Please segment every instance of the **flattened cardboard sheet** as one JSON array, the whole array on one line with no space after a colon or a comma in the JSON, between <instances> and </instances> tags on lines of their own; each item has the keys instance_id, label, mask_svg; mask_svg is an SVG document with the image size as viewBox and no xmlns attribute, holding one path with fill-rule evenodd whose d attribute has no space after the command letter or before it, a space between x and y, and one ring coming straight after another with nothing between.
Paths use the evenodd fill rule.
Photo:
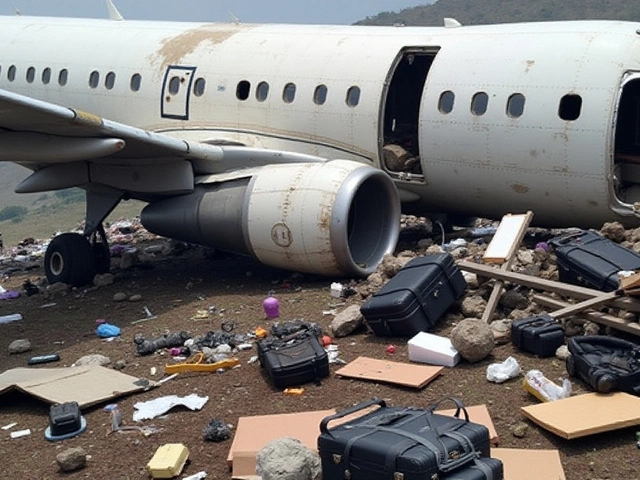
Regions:
<instances>
[{"instance_id":1,"label":"flattened cardboard sheet","mask_svg":"<svg viewBox=\"0 0 640 480\"><path fill-rule=\"evenodd\" d=\"M591 393L520 408L523 415L544 428L566 439L572 439L640 424L640 397L621 392L608 394Z\"/></svg>"},{"instance_id":2,"label":"flattened cardboard sheet","mask_svg":"<svg viewBox=\"0 0 640 480\"><path fill-rule=\"evenodd\" d=\"M16 389L52 404L76 401L80 407L85 407L152 387L156 383L141 385L136 384L141 379L101 366L82 366L63 368L17 368L6 371L0 375L0 394Z\"/></svg>"},{"instance_id":3,"label":"flattened cardboard sheet","mask_svg":"<svg viewBox=\"0 0 640 480\"><path fill-rule=\"evenodd\" d=\"M465 407L469 415L469 420L474 423L480 424L485 426L489 429L490 443L493 446L497 446L499 442L499 437L489 413L489 412L485 404L481 405L469 406L465 406ZM443 415L454 416L456 409L452 409L450 410L437 410L436 412ZM462 413L459 418L464 418Z\"/></svg>"},{"instance_id":4,"label":"flattened cardboard sheet","mask_svg":"<svg viewBox=\"0 0 640 480\"><path fill-rule=\"evenodd\" d=\"M504 469L504 480L566 480L565 474L561 462L558 450L533 450L519 449L491 448L491 457L500 459L503 463Z\"/></svg>"},{"instance_id":5,"label":"flattened cardboard sheet","mask_svg":"<svg viewBox=\"0 0 640 480\"><path fill-rule=\"evenodd\" d=\"M240 417L238 423L234 437L227 459L228 466L233 466L233 478L250 478L255 475L255 457L258 451L269 442L277 438L288 437L296 438L313 451L317 451L317 440L320 433L320 423L326 417L334 414L336 410L317 411L272 415ZM240 461L236 465L236 453Z\"/></svg>"},{"instance_id":6,"label":"flattened cardboard sheet","mask_svg":"<svg viewBox=\"0 0 640 480\"><path fill-rule=\"evenodd\" d=\"M440 366L420 365L396 362L365 357L360 357L335 372L340 376L364 380L370 380L394 384L416 388L422 388L435 379L442 371L444 367Z\"/></svg>"}]
</instances>

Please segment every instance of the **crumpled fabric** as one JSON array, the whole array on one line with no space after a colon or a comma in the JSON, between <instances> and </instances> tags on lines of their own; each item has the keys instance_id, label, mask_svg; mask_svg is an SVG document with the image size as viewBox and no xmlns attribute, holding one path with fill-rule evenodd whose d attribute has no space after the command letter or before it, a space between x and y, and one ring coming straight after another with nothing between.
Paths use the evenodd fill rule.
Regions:
<instances>
[{"instance_id":1,"label":"crumpled fabric","mask_svg":"<svg viewBox=\"0 0 640 480\"><path fill-rule=\"evenodd\" d=\"M101 338L108 338L118 336L121 334L120 328L111 324L106 323L99 325L96 331L97 335Z\"/></svg>"},{"instance_id":2,"label":"crumpled fabric","mask_svg":"<svg viewBox=\"0 0 640 480\"><path fill-rule=\"evenodd\" d=\"M138 421L151 419L162 415L174 407L180 405L184 406L192 410L200 410L208 400L209 396L201 397L196 394L191 394L185 397L179 397L175 395L164 396L153 400L142 402L138 402L133 405L136 410L133 414L133 420Z\"/></svg>"}]
</instances>

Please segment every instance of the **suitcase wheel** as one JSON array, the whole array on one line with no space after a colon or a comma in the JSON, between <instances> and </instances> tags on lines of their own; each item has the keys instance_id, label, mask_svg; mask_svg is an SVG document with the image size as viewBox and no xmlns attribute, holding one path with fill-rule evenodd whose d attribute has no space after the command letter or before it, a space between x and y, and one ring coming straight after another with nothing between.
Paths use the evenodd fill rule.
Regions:
<instances>
[{"instance_id":1,"label":"suitcase wheel","mask_svg":"<svg viewBox=\"0 0 640 480\"><path fill-rule=\"evenodd\" d=\"M569 355L566 359L565 364L566 362L566 369L568 373L571 377L575 377L577 372L576 371L575 358L574 360L573 355Z\"/></svg>"},{"instance_id":2,"label":"suitcase wheel","mask_svg":"<svg viewBox=\"0 0 640 480\"><path fill-rule=\"evenodd\" d=\"M616 379L613 375L607 374L602 374L596 381L596 390L600 393L608 393L614 390L616 383Z\"/></svg>"}]
</instances>

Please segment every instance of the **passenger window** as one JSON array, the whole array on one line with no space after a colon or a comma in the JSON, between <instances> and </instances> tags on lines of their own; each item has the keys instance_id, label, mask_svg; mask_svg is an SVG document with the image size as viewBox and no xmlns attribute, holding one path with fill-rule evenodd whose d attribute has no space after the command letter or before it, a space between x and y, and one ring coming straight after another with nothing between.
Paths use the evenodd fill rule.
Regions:
<instances>
[{"instance_id":1,"label":"passenger window","mask_svg":"<svg viewBox=\"0 0 640 480\"><path fill-rule=\"evenodd\" d=\"M199 97L203 95L205 91L206 84L206 80L203 78L199 78L195 81L194 88L194 94Z\"/></svg>"},{"instance_id":2,"label":"passenger window","mask_svg":"<svg viewBox=\"0 0 640 480\"><path fill-rule=\"evenodd\" d=\"M441 113L446 114L451 113L453 109L455 101L455 94L451 91L446 91L441 93L438 104L438 108Z\"/></svg>"},{"instance_id":3,"label":"passenger window","mask_svg":"<svg viewBox=\"0 0 640 480\"><path fill-rule=\"evenodd\" d=\"M61 69L59 73L58 78L58 82L60 86L64 86L67 84L68 78L68 70L66 69Z\"/></svg>"},{"instance_id":4,"label":"passenger window","mask_svg":"<svg viewBox=\"0 0 640 480\"><path fill-rule=\"evenodd\" d=\"M7 74L7 79L12 82L15 80L16 74L16 67L15 65L11 65L8 69Z\"/></svg>"},{"instance_id":5,"label":"passenger window","mask_svg":"<svg viewBox=\"0 0 640 480\"><path fill-rule=\"evenodd\" d=\"M283 91L283 99L285 103L291 103L294 101L296 92L296 85L293 83L287 83L284 88Z\"/></svg>"},{"instance_id":6,"label":"passenger window","mask_svg":"<svg viewBox=\"0 0 640 480\"><path fill-rule=\"evenodd\" d=\"M130 82L130 87L132 91L136 92L140 90L141 86L141 75L137 73L132 75Z\"/></svg>"},{"instance_id":7,"label":"passenger window","mask_svg":"<svg viewBox=\"0 0 640 480\"><path fill-rule=\"evenodd\" d=\"M42 72L42 77L41 75L42 83L46 85L50 83L51 79L51 69L47 67Z\"/></svg>"},{"instance_id":8,"label":"passenger window","mask_svg":"<svg viewBox=\"0 0 640 480\"><path fill-rule=\"evenodd\" d=\"M236 90L236 95L237 99L243 101L248 99L250 92L250 87L251 85L249 81L243 80L238 83Z\"/></svg>"},{"instance_id":9,"label":"passenger window","mask_svg":"<svg viewBox=\"0 0 640 480\"><path fill-rule=\"evenodd\" d=\"M517 93L510 96L507 103L507 114L509 117L516 118L521 117L524 111L525 102L525 98L523 94Z\"/></svg>"},{"instance_id":10,"label":"passenger window","mask_svg":"<svg viewBox=\"0 0 640 480\"><path fill-rule=\"evenodd\" d=\"M488 104L488 95L484 92L478 92L472 97L471 110L472 113L477 116L480 116L486 113Z\"/></svg>"},{"instance_id":11,"label":"passenger window","mask_svg":"<svg viewBox=\"0 0 640 480\"><path fill-rule=\"evenodd\" d=\"M33 83L33 82L35 79L35 68L33 67L29 67L27 70L26 75L26 79L28 83Z\"/></svg>"},{"instance_id":12,"label":"passenger window","mask_svg":"<svg viewBox=\"0 0 640 480\"><path fill-rule=\"evenodd\" d=\"M116 76L114 72L108 72L105 78L105 87L109 90L113 89L113 88L115 84Z\"/></svg>"},{"instance_id":13,"label":"passenger window","mask_svg":"<svg viewBox=\"0 0 640 480\"><path fill-rule=\"evenodd\" d=\"M318 85L315 90L314 93L313 100L315 104L319 105L323 105L326 101L328 89L325 85Z\"/></svg>"},{"instance_id":14,"label":"passenger window","mask_svg":"<svg viewBox=\"0 0 640 480\"><path fill-rule=\"evenodd\" d=\"M263 81L258 84L256 91L256 99L260 102L264 102L268 97L269 89L269 85L268 83Z\"/></svg>"},{"instance_id":15,"label":"passenger window","mask_svg":"<svg viewBox=\"0 0 640 480\"><path fill-rule=\"evenodd\" d=\"M354 107L358 105L359 104L360 96L361 92L359 87L355 86L353 86L348 89L346 98L346 102L348 106Z\"/></svg>"},{"instance_id":16,"label":"passenger window","mask_svg":"<svg viewBox=\"0 0 640 480\"><path fill-rule=\"evenodd\" d=\"M180 78L177 76L173 76L170 80L168 90L171 95L175 95L179 92L180 86Z\"/></svg>"},{"instance_id":17,"label":"passenger window","mask_svg":"<svg viewBox=\"0 0 640 480\"><path fill-rule=\"evenodd\" d=\"M94 71L90 73L89 84L90 87L96 89L99 83L99 79L100 75L98 71Z\"/></svg>"},{"instance_id":18,"label":"passenger window","mask_svg":"<svg viewBox=\"0 0 640 480\"><path fill-rule=\"evenodd\" d=\"M558 113L561 119L568 121L572 121L578 119L581 113L582 102L582 98L578 95L573 94L569 94L562 97L560 104Z\"/></svg>"}]
</instances>

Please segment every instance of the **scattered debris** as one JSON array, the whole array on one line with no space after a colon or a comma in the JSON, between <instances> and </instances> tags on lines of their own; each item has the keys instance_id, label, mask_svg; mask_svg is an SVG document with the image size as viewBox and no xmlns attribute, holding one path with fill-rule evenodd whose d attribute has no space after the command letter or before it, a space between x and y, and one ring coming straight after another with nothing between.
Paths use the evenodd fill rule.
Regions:
<instances>
[{"instance_id":1,"label":"scattered debris","mask_svg":"<svg viewBox=\"0 0 640 480\"><path fill-rule=\"evenodd\" d=\"M32 349L31 342L27 339L18 339L11 342L8 348L9 355L24 353L29 351Z\"/></svg>"},{"instance_id":2,"label":"scattered debris","mask_svg":"<svg viewBox=\"0 0 640 480\"><path fill-rule=\"evenodd\" d=\"M477 362L484 359L491 354L495 346L494 336L492 330L486 322L475 318L466 318L452 329L450 337L453 347L460 353L461 357L470 362Z\"/></svg>"},{"instance_id":3,"label":"scattered debris","mask_svg":"<svg viewBox=\"0 0 640 480\"><path fill-rule=\"evenodd\" d=\"M558 385L546 378L542 372L538 370L530 370L525 375L523 382L524 389L543 402L548 402L570 397L571 393L571 384L568 379L564 379L561 386Z\"/></svg>"},{"instance_id":4,"label":"scattered debris","mask_svg":"<svg viewBox=\"0 0 640 480\"><path fill-rule=\"evenodd\" d=\"M162 397L144 402L138 402L133 405L136 410L133 414L133 420L138 421L152 419L165 413L176 406L180 405L193 410L200 410L208 400L209 396L203 397L196 394L191 394L185 397L180 397L176 395L171 395Z\"/></svg>"},{"instance_id":5,"label":"scattered debris","mask_svg":"<svg viewBox=\"0 0 640 480\"><path fill-rule=\"evenodd\" d=\"M459 363L460 359L460 354L453 346L450 339L448 338L424 332L420 332L408 341L408 353L410 361L450 367L453 367Z\"/></svg>"},{"instance_id":6,"label":"scattered debris","mask_svg":"<svg viewBox=\"0 0 640 480\"><path fill-rule=\"evenodd\" d=\"M64 450L56 456L56 461L60 468L64 472L72 472L84 468L86 465L88 456L85 450L81 447L75 447Z\"/></svg>"},{"instance_id":7,"label":"scattered debris","mask_svg":"<svg viewBox=\"0 0 640 480\"><path fill-rule=\"evenodd\" d=\"M506 360L500 363L492 363L487 368L486 376L487 380L496 383L503 383L510 379L515 378L521 374L521 370L520 366L515 358L510 355Z\"/></svg>"},{"instance_id":8,"label":"scattered debris","mask_svg":"<svg viewBox=\"0 0 640 480\"><path fill-rule=\"evenodd\" d=\"M85 366L96 365L105 366L110 364L112 360L108 357L100 354L89 354L91 355L86 355L78 359L72 366Z\"/></svg>"},{"instance_id":9,"label":"scattered debris","mask_svg":"<svg viewBox=\"0 0 640 480\"><path fill-rule=\"evenodd\" d=\"M0 324L8 323L16 321L22 320L22 315L20 314L12 314L8 315L0 316Z\"/></svg>"},{"instance_id":10,"label":"scattered debris","mask_svg":"<svg viewBox=\"0 0 640 480\"><path fill-rule=\"evenodd\" d=\"M159 447L147 465L147 470L152 478L160 478L164 479L174 477L180 474L184 467L189 457L189 449L183 444L166 444Z\"/></svg>"},{"instance_id":11,"label":"scattered debris","mask_svg":"<svg viewBox=\"0 0 640 480\"><path fill-rule=\"evenodd\" d=\"M352 333L364 325L364 318L360 310L360 305L351 305L337 314L331 323L330 327L333 334L336 338L344 337Z\"/></svg>"},{"instance_id":12,"label":"scattered debris","mask_svg":"<svg viewBox=\"0 0 640 480\"><path fill-rule=\"evenodd\" d=\"M322 474L320 457L315 451L308 448L299 440L291 437L286 437L271 441L258 451L256 458L256 473L264 480L281 480L284 478L292 480L318 480L322 478Z\"/></svg>"},{"instance_id":13,"label":"scattered debris","mask_svg":"<svg viewBox=\"0 0 640 480\"><path fill-rule=\"evenodd\" d=\"M96 330L96 334L101 338L110 338L118 336L121 334L120 328L114 325L106 323L103 323L98 326Z\"/></svg>"},{"instance_id":14,"label":"scattered debris","mask_svg":"<svg viewBox=\"0 0 640 480\"><path fill-rule=\"evenodd\" d=\"M218 419L212 419L205 428L204 433L204 440L206 441L219 442L227 440L231 437L231 430L230 426Z\"/></svg>"},{"instance_id":15,"label":"scattered debris","mask_svg":"<svg viewBox=\"0 0 640 480\"><path fill-rule=\"evenodd\" d=\"M29 429L23 429L25 430L21 430L13 432L10 433L10 438L14 439L19 438L30 435L31 434L31 430Z\"/></svg>"},{"instance_id":16,"label":"scattered debris","mask_svg":"<svg viewBox=\"0 0 640 480\"><path fill-rule=\"evenodd\" d=\"M363 357L359 357L334 373L339 376L351 378L389 383L404 386L421 389L436 378L442 373L443 367L439 366L418 365Z\"/></svg>"}]
</instances>

